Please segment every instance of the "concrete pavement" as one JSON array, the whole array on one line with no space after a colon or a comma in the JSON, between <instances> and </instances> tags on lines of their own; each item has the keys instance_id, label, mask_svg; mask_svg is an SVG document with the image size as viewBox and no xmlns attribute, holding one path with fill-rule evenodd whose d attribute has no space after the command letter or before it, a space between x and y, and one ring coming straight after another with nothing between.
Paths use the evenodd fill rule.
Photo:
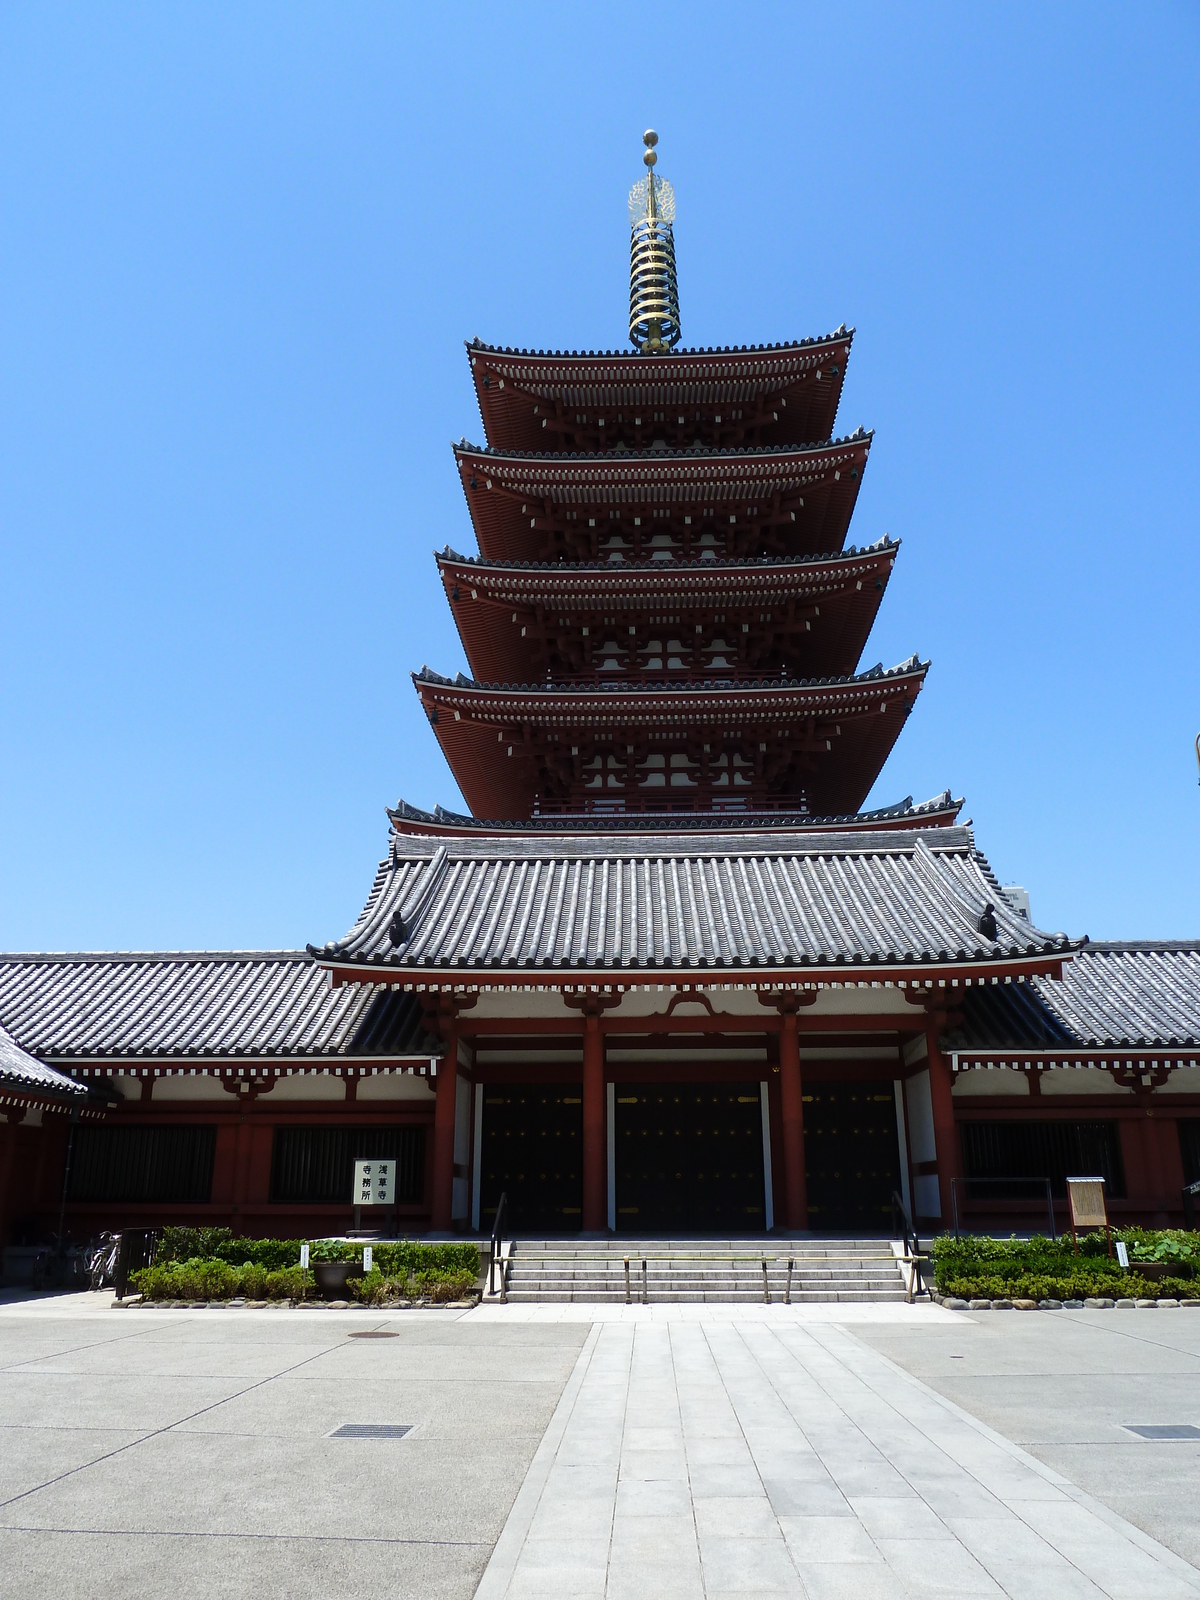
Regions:
<instances>
[{"instance_id":1,"label":"concrete pavement","mask_svg":"<svg viewBox=\"0 0 1200 1600\"><path fill-rule=\"evenodd\" d=\"M0 1307L0 1590L7 1600L140 1600L170 1595L173 1600L392 1596L469 1597L474 1589L586 1335L586 1328L471 1328L458 1312L425 1312L389 1319L361 1311L113 1311L88 1295ZM330 1438L346 1421L416 1424L400 1441ZM352 1339L366 1330L397 1331L394 1339Z\"/></svg>"},{"instance_id":2,"label":"concrete pavement","mask_svg":"<svg viewBox=\"0 0 1200 1600\"><path fill-rule=\"evenodd\" d=\"M108 1310L109 1296L14 1297L0 1307L0 1585L7 1600L149 1597L389 1595L495 1600L636 1595L641 1600L759 1594L880 1600L913 1595L1200 1600L1195 1527L1200 1445L1135 1441L1122 1422L1200 1421L1200 1312L955 1313L926 1305L483 1307L476 1311ZM333 1438L344 1423L412 1424L403 1440Z\"/></svg>"}]
</instances>

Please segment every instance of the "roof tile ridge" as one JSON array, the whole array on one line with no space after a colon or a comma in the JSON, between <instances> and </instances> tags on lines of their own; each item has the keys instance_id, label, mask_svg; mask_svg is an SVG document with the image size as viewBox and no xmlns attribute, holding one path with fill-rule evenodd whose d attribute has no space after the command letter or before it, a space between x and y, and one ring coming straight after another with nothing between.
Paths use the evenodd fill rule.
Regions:
<instances>
[{"instance_id":1,"label":"roof tile ridge","mask_svg":"<svg viewBox=\"0 0 1200 1600\"><path fill-rule=\"evenodd\" d=\"M886 534L872 544L863 546L851 545L839 550L788 555L727 556L680 558L672 555L668 561L616 562L606 560L586 561L537 561L487 558L481 555L462 555L446 546L441 552L432 552L438 565L457 563L486 570L535 571L550 573L604 573L610 576L651 575L683 570L710 573L730 569L760 569L817 566L897 551L904 541Z\"/></svg>"},{"instance_id":2,"label":"roof tile ridge","mask_svg":"<svg viewBox=\"0 0 1200 1600\"><path fill-rule=\"evenodd\" d=\"M914 653L908 660L886 669L879 663L864 673L806 679L735 679L711 684L665 680L642 683L596 681L581 683L550 682L524 683L498 683L470 679L460 672L453 679L434 672L426 666L409 674L415 683L427 683L474 692L541 694L567 694L574 698L593 693L634 695L640 693L700 694L745 691L769 692L778 690L857 686L915 676L925 677L931 664Z\"/></svg>"},{"instance_id":3,"label":"roof tile ridge","mask_svg":"<svg viewBox=\"0 0 1200 1600\"><path fill-rule=\"evenodd\" d=\"M685 347L673 349L666 357L655 356L656 363L665 359L697 357L726 354L775 354L788 351L810 349L818 345L839 340L853 341L856 329L843 324L828 333L797 340L774 343L728 347ZM502 356L564 360L608 359L615 358L634 360L644 359L639 351L625 348L609 350L556 350L521 347L502 347L486 343L477 337L463 342L467 353L478 352Z\"/></svg>"},{"instance_id":4,"label":"roof tile ridge","mask_svg":"<svg viewBox=\"0 0 1200 1600\"><path fill-rule=\"evenodd\" d=\"M203 961L224 962L271 959L280 960L303 960L307 954L304 947L265 950L243 949L219 950L135 950L77 951L14 951L0 952L0 964L28 964L38 962L50 964L132 964L138 962L171 961L188 962Z\"/></svg>"},{"instance_id":5,"label":"roof tile ridge","mask_svg":"<svg viewBox=\"0 0 1200 1600\"><path fill-rule=\"evenodd\" d=\"M616 449L602 452L554 452L520 451L488 445L476 446L463 437L451 443L456 456L474 455L501 460L537 461L550 464L586 461L650 462L666 460L697 460L709 458L726 459L744 457L784 456L838 449L873 439L875 430L860 426L851 433L815 441L800 441L787 445L758 445L719 448L649 449L637 451Z\"/></svg>"}]
</instances>

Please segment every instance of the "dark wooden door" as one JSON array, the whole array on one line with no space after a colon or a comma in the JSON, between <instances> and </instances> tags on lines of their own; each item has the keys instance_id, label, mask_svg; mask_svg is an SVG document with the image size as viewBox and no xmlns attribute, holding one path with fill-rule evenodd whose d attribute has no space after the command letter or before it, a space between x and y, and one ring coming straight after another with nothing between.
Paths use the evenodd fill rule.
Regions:
<instances>
[{"instance_id":1,"label":"dark wooden door","mask_svg":"<svg viewBox=\"0 0 1200 1600\"><path fill-rule=\"evenodd\" d=\"M806 1085L803 1100L807 1190L810 1227L816 1231L859 1229L871 1234L889 1229L891 1193L900 1189L899 1147L893 1082L885 1081Z\"/></svg>"},{"instance_id":2,"label":"dark wooden door","mask_svg":"<svg viewBox=\"0 0 1200 1600\"><path fill-rule=\"evenodd\" d=\"M578 1232L582 1223L582 1093L580 1085L541 1084L508 1086L484 1085L481 1160L481 1229L490 1233L500 1196L507 1192L510 1228L526 1235Z\"/></svg>"},{"instance_id":3,"label":"dark wooden door","mask_svg":"<svg viewBox=\"0 0 1200 1600\"><path fill-rule=\"evenodd\" d=\"M762 1117L758 1083L734 1084L644 1084L615 1086L617 1229L629 1233L741 1233L765 1228Z\"/></svg>"}]
</instances>

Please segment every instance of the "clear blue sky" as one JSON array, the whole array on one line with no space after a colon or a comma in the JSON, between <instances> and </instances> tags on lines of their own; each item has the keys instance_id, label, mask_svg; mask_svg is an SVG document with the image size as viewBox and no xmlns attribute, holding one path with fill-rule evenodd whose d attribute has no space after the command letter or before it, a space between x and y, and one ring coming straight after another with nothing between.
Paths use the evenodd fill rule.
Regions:
<instances>
[{"instance_id":1,"label":"clear blue sky","mask_svg":"<svg viewBox=\"0 0 1200 1600\"><path fill-rule=\"evenodd\" d=\"M863 665L922 652L934 667L872 803L956 789L1000 878L1026 884L1041 925L1104 938L1200 935L1200 788L1197 783L1200 457L1200 14L1194 5L914 6L7 6L0 13L0 660L0 946L11 949L292 946L339 935L357 914L386 841L385 802L461 803L407 677L423 663L450 674L465 665L430 555L441 544L475 548L448 443L482 436L461 341L572 348L621 346L627 295L626 189L638 176L642 128L660 131L660 172L675 184L684 343L774 342L856 326L839 427L878 430L851 538L901 537L904 549Z\"/></svg>"}]
</instances>

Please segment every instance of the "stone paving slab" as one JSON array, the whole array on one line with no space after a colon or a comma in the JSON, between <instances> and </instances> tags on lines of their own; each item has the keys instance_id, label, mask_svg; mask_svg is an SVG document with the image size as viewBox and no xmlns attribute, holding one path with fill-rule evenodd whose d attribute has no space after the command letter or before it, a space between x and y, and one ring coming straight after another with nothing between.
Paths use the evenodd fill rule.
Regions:
<instances>
[{"instance_id":1,"label":"stone paving slab","mask_svg":"<svg viewBox=\"0 0 1200 1600\"><path fill-rule=\"evenodd\" d=\"M762 1321L835 1324L849 1326L874 1323L913 1327L958 1326L968 1319L963 1314L925 1301L909 1305L903 1302L814 1302L786 1305L777 1296L771 1304L689 1303L668 1302L626 1305L622 1303L523 1303L486 1301L468 1314L470 1321L500 1324L537 1323L692 1323L705 1325Z\"/></svg>"},{"instance_id":2,"label":"stone paving slab","mask_svg":"<svg viewBox=\"0 0 1200 1600\"><path fill-rule=\"evenodd\" d=\"M809 1317L689 1318L676 1306L671 1317L610 1318L593 1325L480 1584L477 1600L570 1600L583 1596L714 1600L721 1595L808 1596L812 1600L887 1600L919 1595L976 1596L1190 1600L1200 1597L1200 1571L841 1327Z\"/></svg>"},{"instance_id":3,"label":"stone paving slab","mask_svg":"<svg viewBox=\"0 0 1200 1600\"><path fill-rule=\"evenodd\" d=\"M1079 1310L1017 1316L980 1312L953 1328L907 1329L901 1325L864 1327L859 1336L867 1343L1195 1565L1200 1563L1200 1442L1144 1440L1127 1433L1124 1423L1200 1423L1200 1320L1162 1310L1133 1314Z\"/></svg>"}]
</instances>

